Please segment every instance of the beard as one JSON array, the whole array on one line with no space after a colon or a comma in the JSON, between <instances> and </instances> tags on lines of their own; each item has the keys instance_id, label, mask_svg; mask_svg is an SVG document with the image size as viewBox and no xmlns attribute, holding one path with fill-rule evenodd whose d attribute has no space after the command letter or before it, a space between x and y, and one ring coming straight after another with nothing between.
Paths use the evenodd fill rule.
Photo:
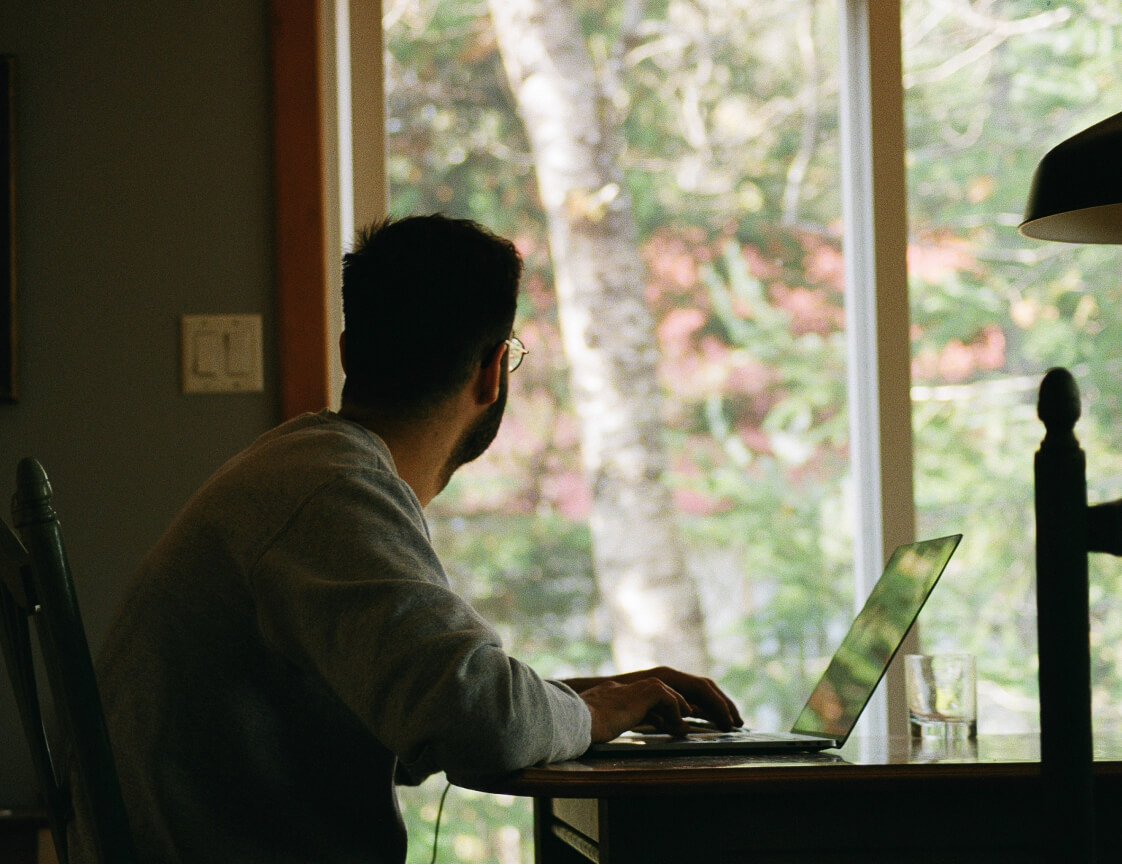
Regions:
<instances>
[{"instance_id":1,"label":"beard","mask_svg":"<svg viewBox=\"0 0 1122 865\"><path fill-rule=\"evenodd\" d=\"M457 442L444 466L442 477L441 490L445 486L458 468L476 459L486 451L497 435L504 415L509 383L508 372L504 369L501 375L499 393L497 398L473 424L463 434Z\"/></svg>"}]
</instances>

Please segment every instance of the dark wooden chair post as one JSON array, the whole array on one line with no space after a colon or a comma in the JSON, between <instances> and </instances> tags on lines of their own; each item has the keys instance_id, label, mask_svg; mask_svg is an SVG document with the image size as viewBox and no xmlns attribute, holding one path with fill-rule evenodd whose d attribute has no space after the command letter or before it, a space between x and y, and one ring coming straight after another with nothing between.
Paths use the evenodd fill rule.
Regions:
<instances>
[{"instance_id":1,"label":"dark wooden chair post","mask_svg":"<svg viewBox=\"0 0 1122 865\"><path fill-rule=\"evenodd\" d=\"M42 803L60 861L66 861L66 826L69 804L68 792L54 784L54 771L49 750L46 745L39 693L35 677L29 620L38 606L26 550L7 524L0 522L0 641L22 726L36 776L40 781Z\"/></svg>"},{"instance_id":2,"label":"dark wooden chair post","mask_svg":"<svg viewBox=\"0 0 1122 865\"><path fill-rule=\"evenodd\" d=\"M1089 538L1085 456L1073 431L1081 410L1078 389L1071 374L1062 368L1048 371L1040 387L1038 413L1047 431L1035 458L1036 560L1042 778L1054 861L1091 861L1094 852L1093 753L1090 672L1088 565Z\"/></svg>"},{"instance_id":3,"label":"dark wooden chair post","mask_svg":"<svg viewBox=\"0 0 1122 865\"><path fill-rule=\"evenodd\" d=\"M61 736L55 748L49 749L41 725L35 720L27 726L33 750L50 756L45 776L40 776L50 812L60 860L65 862L68 854L64 827L70 812L67 793L80 793L88 803L95 855L99 861L136 861L134 849L93 667L64 546L59 521L51 502L52 490L43 467L34 459L23 459L17 469L17 488L12 504L12 519L28 559L22 570L28 579L24 594L35 596L26 613L34 615ZM70 791L66 760L69 751L77 765L81 791ZM21 629L12 632L26 644L26 621Z\"/></svg>"}]
</instances>

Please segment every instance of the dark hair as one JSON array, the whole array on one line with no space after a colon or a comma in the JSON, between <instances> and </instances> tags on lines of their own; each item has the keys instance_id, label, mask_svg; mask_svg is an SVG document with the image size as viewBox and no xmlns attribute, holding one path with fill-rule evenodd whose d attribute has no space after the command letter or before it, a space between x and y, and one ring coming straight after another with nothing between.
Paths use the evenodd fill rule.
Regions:
<instances>
[{"instance_id":1,"label":"dark hair","mask_svg":"<svg viewBox=\"0 0 1122 865\"><path fill-rule=\"evenodd\" d=\"M413 415L430 408L462 387L510 334L515 315L522 260L513 244L474 222L435 214L382 220L359 233L352 251L344 256L342 272L346 376L343 392L343 403L392 414Z\"/></svg>"}]
</instances>

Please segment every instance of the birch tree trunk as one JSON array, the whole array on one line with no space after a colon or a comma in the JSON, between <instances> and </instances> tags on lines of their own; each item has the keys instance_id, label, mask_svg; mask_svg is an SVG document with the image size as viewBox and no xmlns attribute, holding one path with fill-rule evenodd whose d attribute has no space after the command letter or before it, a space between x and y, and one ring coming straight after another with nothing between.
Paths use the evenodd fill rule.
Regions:
<instances>
[{"instance_id":1,"label":"birch tree trunk","mask_svg":"<svg viewBox=\"0 0 1122 865\"><path fill-rule=\"evenodd\" d=\"M504 65L532 148L540 192L547 217L563 342L570 369L572 395L580 423L583 468L592 492L591 532L597 582L611 614L614 662L627 669L662 663L701 673L709 668L699 598L686 569L682 545L675 527L671 495L664 482L667 459L661 440L661 396L656 377L657 352L653 320L643 298L644 270L637 247L634 222L621 171L622 140L610 122L605 99L575 13L567 0L488 0Z\"/></svg>"}]
</instances>

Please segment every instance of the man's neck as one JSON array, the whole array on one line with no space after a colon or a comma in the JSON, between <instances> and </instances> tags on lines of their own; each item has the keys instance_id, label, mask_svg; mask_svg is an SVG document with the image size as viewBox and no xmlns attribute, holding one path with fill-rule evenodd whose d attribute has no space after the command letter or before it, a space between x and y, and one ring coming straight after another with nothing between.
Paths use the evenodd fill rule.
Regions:
<instances>
[{"instance_id":1,"label":"man's neck","mask_svg":"<svg viewBox=\"0 0 1122 865\"><path fill-rule=\"evenodd\" d=\"M360 424L375 434L385 443L391 454L398 474L411 488L424 508L448 483L447 463L450 455L461 433L460 425L455 422L454 415L446 410L438 409L422 420L414 421L389 420L377 414L352 405L344 405L338 413L341 417Z\"/></svg>"}]
</instances>

